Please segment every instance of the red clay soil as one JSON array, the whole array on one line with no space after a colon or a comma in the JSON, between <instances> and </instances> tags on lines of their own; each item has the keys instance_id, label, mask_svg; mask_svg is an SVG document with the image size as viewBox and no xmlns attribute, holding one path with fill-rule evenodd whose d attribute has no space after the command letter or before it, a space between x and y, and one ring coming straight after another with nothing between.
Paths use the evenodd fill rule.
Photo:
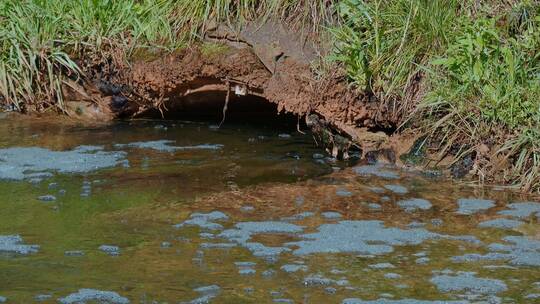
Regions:
<instances>
[{"instance_id":1,"label":"red clay soil","mask_svg":"<svg viewBox=\"0 0 540 304\"><path fill-rule=\"evenodd\" d=\"M174 54L169 54L151 61L138 61L133 64L131 69L124 74L122 81L130 86L130 93L125 95L130 101L129 116L137 116L156 109L163 113L176 108L181 108L181 104L194 102L196 95L220 93L223 97L228 93L233 99L237 87L245 90L245 94L261 97L277 105L279 112L287 112L297 114L300 118L311 114L316 114L327 122L335 132L350 138L366 151L384 148L390 144L390 138L383 132L376 132L372 130L390 128L398 122L386 119L391 116L377 103L362 95L356 93L348 87L343 77L326 78L320 81L315 80L309 65L286 57L276 61L272 71L261 61L260 57L250 48L224 48L217 54L205 54L198 48L190 48Z\"/></svg>"}]
</instances>

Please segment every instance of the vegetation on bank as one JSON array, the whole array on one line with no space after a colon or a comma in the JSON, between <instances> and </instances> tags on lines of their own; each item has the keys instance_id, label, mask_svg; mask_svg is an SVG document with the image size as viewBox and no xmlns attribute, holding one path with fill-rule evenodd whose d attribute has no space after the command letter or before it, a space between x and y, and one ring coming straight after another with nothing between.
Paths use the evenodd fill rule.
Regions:
<instances>
[{"instance_id":1,"label":"vegetation on bank","mask_svg":"<svg viewBox=\"0 0 540 304\"><path fill-rule=\"evenodd\" d=\"M479 177L493 178L494 174L499 175L496 181L517 184L527 190L540 189L540 2L531 0L501 1L427 0L397 0L393 1L367 0L344 0L339 3L343 24L335 29L336 45L335 59L343 64L352 83L377 97L379 102L386 103L404 119L401 128L414 127L424 129L430 141L438 144L435 149L442 157L451 150L460 157L473 155L478 162L487 162L481 167L475 168ZM507 162L511 163L511 169L505 171ZM416 92L412 95L410 90L416 86Z\"/></svg>"},{"instance_id":2,"label":"vegetation on bank","mask_svg":"<svg viewBox=\"0 0 540 304\"><path fill-rule=\"evenodd\" d=\"M401 123L399 129L412 128L423 131L427 136L426 147L440 152L441 159L447 152L462 157L473 155L479 167L475 168L477 176L498 177L495 181L513 183L527 190L540 190L540 0L530 0L251 0L2 0L0 4L0 101L18 110L31 111L50 109L64 110L62 87L78 81L92 63L110 61L128 62L134 54L177 50L198 39L206 26L215 21L228 21L232 24L254 19L277 18L315 32L329 32L333 38L334 48L327 59L342 66L352 86L370 95L393 110Z\"/></svg>"}]
</instances>

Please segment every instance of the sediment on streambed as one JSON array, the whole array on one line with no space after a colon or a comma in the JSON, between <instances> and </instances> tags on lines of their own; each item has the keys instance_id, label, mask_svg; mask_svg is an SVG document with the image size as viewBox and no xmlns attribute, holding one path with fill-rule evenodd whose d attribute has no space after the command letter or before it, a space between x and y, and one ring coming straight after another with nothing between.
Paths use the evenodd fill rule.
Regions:
<instances>
[{"instance_id":1,"label":"sediment on streambed","mask_svg":"<svg viewBox=\"0 0 540 304\"><path fill-rule=\"evenodd\" d=\"M540 5L530 1L509 1L503 5L489 0L481 4L474 1L394 1L376 5L371 1L332 0L324 1L278 1L278 6L263 0L248 4L238 0L211 2L164 1L158 6L127 0L112 2L85 2L81 5L56 0L45 3L22 4L9 0L0 4L0 47L5 51L0 63L0 101L8 109L29 113L58 112L79 119L94 121L140 117L221 116L224 121L235 116L252 117L273 111L297 115L299 131L308 126L313 132L315 141L334 156L347 158L349 149L359 149L366 160L387 162L489 183L509 185L530 192L540 191L539 119L538 52L540 45ZM55 24L41 32L23 20ZM468 41L476 46L483 57L466 47Z\"/></svg>"}]
</instances>

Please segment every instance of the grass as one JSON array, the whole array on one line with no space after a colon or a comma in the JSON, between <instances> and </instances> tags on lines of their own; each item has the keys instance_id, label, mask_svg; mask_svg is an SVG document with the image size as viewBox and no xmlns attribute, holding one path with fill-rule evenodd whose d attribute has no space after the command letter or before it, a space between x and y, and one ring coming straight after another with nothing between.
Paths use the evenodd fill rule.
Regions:
<instances>
[{"instance_id":1,"label":"grass","mask_svg":"<svg viewBox=\"0 0 540 304\"><path fill-rule=\"evenodd\" d=\"M489 168L491 175L499 175L503 182L516 184L526 190L540 190L540 1L482 1L424 0L342 0L338 9L345 25L331 29L336 41L333 58L344 67L351 83L361 90L371 94L401 117L402 128L422 128L432 141L440 143L437 149L442 156L460 146L454 154L459 157L474 153L480 161L477 151L486 145L492 149L488 162L491 167L495 159L504 159L512 164L510 169L503 168L496 174L497 168ZM411 89L422 82L422 89L411 95ZM480 176L488 168L478 168Z\"/></svg>"},{"instance_id":2,"label":"grass","mask_svg":"<svg viewBox=\"0 0 540 304\"><path fill-rule=\"evenodd\" d=\"M335 1L331 0L309 1L305 0L132 0L2 0L0 4L0 102L20 111L43 111L49 109L65 111L61 87L84 77L84 61L127 61L133 54L160 51L173 51L184 46L190 41L198 38L207 25L215 21L237 24L250 20L277 17L299 27L314 30L334 16L328 8Z\"/></svg>"}]
</instances>

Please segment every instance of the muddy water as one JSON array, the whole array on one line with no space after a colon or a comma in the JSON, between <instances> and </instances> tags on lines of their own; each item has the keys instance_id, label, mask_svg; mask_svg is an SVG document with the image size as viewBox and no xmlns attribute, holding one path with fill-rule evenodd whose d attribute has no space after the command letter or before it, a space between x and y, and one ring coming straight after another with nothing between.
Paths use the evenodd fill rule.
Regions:
<instances>
[{"instance_id":1,"label":"muddy water","mask_svg":"<svg viewBox=\"0 0 540 304\"><path fill-rule=\"evenodd\" d=\"M128 122L99 127L83 127L39 121L29 123L14 119L2 119L0 125L0 303L272 303L540 303L540 203L531 198L492 188L474 188L390 167L343 164L321 156L308 135L293 133L294 127L228 125L220 129L208 123L149 121Z\"/></svg>"}]
</instances>

